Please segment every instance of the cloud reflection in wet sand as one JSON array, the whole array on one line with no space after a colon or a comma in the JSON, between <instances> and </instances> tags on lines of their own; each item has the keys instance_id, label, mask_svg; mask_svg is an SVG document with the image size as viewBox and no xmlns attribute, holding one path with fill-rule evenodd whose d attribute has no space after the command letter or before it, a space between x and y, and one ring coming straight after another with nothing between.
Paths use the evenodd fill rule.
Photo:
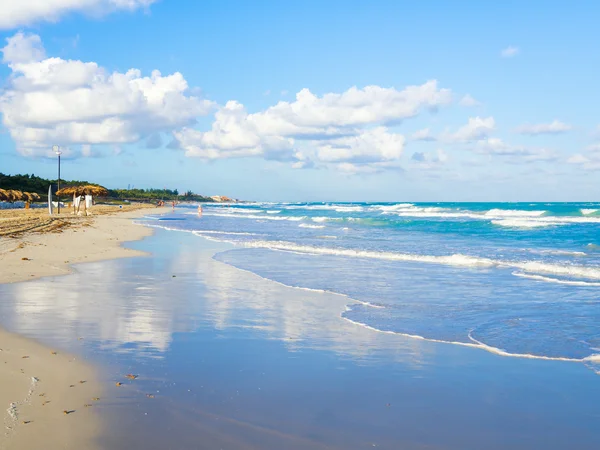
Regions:
<instances>
[{"instance_id":1,"label":"cloud reflection in wet sand","mask_svg":"<svg viewBox=\"0 0 600 450\"><path fill-rule=\"evenodd\" d=\"M435 349L434 345L397 336L384 335L347 322L339 317L351 300L342 296L287 287L212 259L214 253L232 248L227 244L211 242L195 236L186 236L185 245L171 246L172 233L161 232L148 244L155 257L93 263L78 266L75 274L0 287L8 301L1 306L4 319L11 329L29 335L67 341L81 336L98 341L101 347L121 352L135 352L142 356L160 357L168 351L174 332L191 332L200 326L225 330L231 328L252 328L266 338L283 340L289 350L309 348L333 351L340 355L367 361L372 357L383 356L419 366Z\"/></svg>"}]
</instances>

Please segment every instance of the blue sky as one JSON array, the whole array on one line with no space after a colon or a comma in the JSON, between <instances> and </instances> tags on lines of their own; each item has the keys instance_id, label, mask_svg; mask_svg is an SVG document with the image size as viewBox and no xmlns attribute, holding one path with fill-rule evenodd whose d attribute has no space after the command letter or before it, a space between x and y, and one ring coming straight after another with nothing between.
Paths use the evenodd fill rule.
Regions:
<instances>
[{"instance_id":1,"label":"blue sky","mask_svg":"<svg viewBox=\"0 0 600 450\"><path fill-rule=\"evenodd\" d=\"M600 56L594 46L599 34L595 21L600 8L593 2L491 2L309 1L227 1L139 0L49 1L41 12L24 0L7 0L9 8L0 14L0 47L6 46L0 67L1 95L0 172L31 173L51 177L56 173L56 162L47 151L55 142L65 149L62 170L64 178L83 178L112 187L166 187L259 200L500 201L538 201L597 200L600 194L600 133L595 82ZM140 71L125 77L132 67ZM300 100L296 94L311 91Z\"/></svg>"}]
</instances>

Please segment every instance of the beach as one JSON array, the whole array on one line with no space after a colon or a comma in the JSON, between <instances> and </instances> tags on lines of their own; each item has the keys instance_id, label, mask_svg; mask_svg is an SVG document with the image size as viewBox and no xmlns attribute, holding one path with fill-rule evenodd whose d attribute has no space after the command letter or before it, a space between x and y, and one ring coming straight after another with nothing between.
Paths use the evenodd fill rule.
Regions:
<instances>
[{"instance_id":1,"label":"beach","mask_svg":"<svg viewBox=\"0 0 600 450\"><path fill-rule=\"evenodd\" d=\"M334 257L264 249L267 233L284 233L283 223L312 246L331 249L334 234L341 237L358 226L344 220L337 228L328 224L321 206L314 222L306 212L288 214L291 220L268 220L285 208L268 205L261 211L242 212L214 204L197 220L195 208L179 208L175 212L151 210L99 218L83 233L79 227L71 238L93 242L88 254L71 256L55 269L49 262L39 266L46 276L35 279L31 270L10 275L15 282L0 285L0 322L16 339L31 339L44 345L32 355L54 357L71 354L75 362L62 364L57 373L65 373L64 364L82 363L91 375L80 375L96 381L100 399L91 407L71 406L76 412L60 419L81 419L89 428L81 428L84 448L128 449L594 449L600 445L600 434L597 432L600 387L594 365L576 358L566 359L501 354L485 347L391 331L391 325L406 326L404 322L390 322L397 308L412 308L426 301L418 293L432 295L423 282L427 277L439 277L455 309L460 306L453 290L465 285L474 298L490 294L482 277L490 277L491 269L452 269L449 274L438 263L399 262L397 266L375 265L364 257L341 264ZM442 325L436 310L424 310L425 318L411 313L411 325L422 333L439 333ZM401 306L392 306L386 290L404 282ZM496 281L501 287L509 283L533 283L507 273ZM350 297L345 289L366 286L377 301L356 292ZM93 387L86 382L57 397L70 400L75 389ZM263 247L243 245L236 238L258 239ZM46 235L48 244L59 242L64 233ZM24 387L30 379L30 371L19 380ZM19 425L20 433L39 421ZM356 206L334 206L358 213ZM388 310L387 330L380 320ZM12 370L23 368L14 356ZM298 224L315 224L324 228L299 227ZM29 244L19 252L42 247ZM11 264L21 264L22 253ZM580 288L569 293L574 299Z\"/></svg>"},{"instance_id":2,"label":"beach","mask_svg":"<svg viewBox=\"0 0 600 450\"><path fill-rule=\"evenodd\" d=\"M132 220L150 211L156 213L158 209L147 205L138 205L120 210L113 206L95 207L93 216L83 217L73 217L66 211L60 216L55 216L52 222L48 216L46 210L0 210L0 229L5 238L0 241L0 263L2 267L0 274L0 283L8 283L28 280L46 276L71 273L71 264L138 255L140 253L121 247L123 242L140 239L151 234L149 229L132 224Z\"/></svg>"},{"instance_id":3,"label":"beach","mask_svg":"<svg viewBox=\"0 0 600 450\"><path fill-rule=\"evenodd\" d=\"M1 449L73 448L96 448L95 441L101 431L101 421L93 408L102 397L103 387L98 379L96 367L87 361L82 361L76 356L0 329L0 403L3 413L3 430L0 440ZM123 242L142 238L152 233L150 229L133 224L132 219L145 213L149 208L137 206L117 211L115 207L99 207L94 209L94 217L70 217L65 214L50 221L45 210L4 210L0 212L0 227L5 237L0 240L0 283L13 283L47 276L69 274L74 263L134 256L143 253L121 247Z\"/></svg>"}]
</instances>

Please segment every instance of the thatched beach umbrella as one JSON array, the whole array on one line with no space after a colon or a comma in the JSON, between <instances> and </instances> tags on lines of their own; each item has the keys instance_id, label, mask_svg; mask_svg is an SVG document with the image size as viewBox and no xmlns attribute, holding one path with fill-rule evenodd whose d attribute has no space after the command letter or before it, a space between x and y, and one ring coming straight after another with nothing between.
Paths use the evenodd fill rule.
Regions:
<instances>
[{"instance_id":1,"label":"thatched beach umbrella","mask_svg":"<svg viewBox=\"0 0 600 450\"><path fill-rule=\"evenodd\" d=\"M8 199L8 191L4 190L5 189L0 189L0 201L7 201Z\"/></svg>"},{"instance_id":2,"label":"thatched beach umbrella","mask_svg":"<svg viewBox=\"0 0 600 450\"><path fill-rule=\"evenodd\" d=\"M66 187L56 192L56 196L67 195L73 195L73 208L75 214L75 208L76 198L82 196L89 195L102 197L108 195L108 190L102 186L88 185L82 186L72 186ZM87 207L84 202L84 206L87 214ZM78 207L77 212L80 211Z\"/></svg>"},{"instance_id":3,"label":"thatched beach umbrella","mask_svg":"<svg viewBox=\"0 0 600 450\"><path fill-rule=\"evenodd\" d=\"M23 199L26 200L27 203L31 203L36 200L39 200L40 196L37 193L23 192Z\"/></svg>"},{"instance_id":4,"label":"thatched beach umbrella","mask_svg":"<svg viewBox=\"0 0 600 450\"><path fill-rule=\"evenodd\" d=\"M8 200L9 202L13 202L18 201L23 199L23 194L21 191L15 190L8 190Z\"/></svg>"},{"instance_id":5,"label":"thatched beach umbrella","mask_svg":"<svg viewBox=\"0 0 600 450\"><path fill-rule=\"evenodd\" d=\"M108 190L105 188L101 186L88 185L83 187L87 195L92 195L98 197L104 197L108 195Z\"/></svg>"},{"instance_id":6,"label":"thatched beach umbrella","mask_svg":"<svg viewBox=\"0 0 600 450\"><path fill-rule=\"evenodd\" d=\"M57 191L55 195L59 196L63 196L80 195L80 186L68 186L70 187L65 187Z\"/></svg>"}]
</instances>

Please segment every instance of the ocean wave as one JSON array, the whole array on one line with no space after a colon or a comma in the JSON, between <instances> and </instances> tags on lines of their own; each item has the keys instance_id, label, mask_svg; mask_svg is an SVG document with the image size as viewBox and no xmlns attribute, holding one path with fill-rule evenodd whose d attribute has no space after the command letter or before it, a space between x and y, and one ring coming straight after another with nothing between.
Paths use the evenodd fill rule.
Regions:
<instances>
[{"instance_id":1,"label":"ocean wave","mask_svg":"<svg viewBox=\"0 0 600 450\"><path fill-rule=\"evenodd\" d=\"M248 214L238 214L232 213L230 214L214 213L204 213L205 216L220 217L229 217L249 219L263 220L286 221L299 221L304 220L307 216L278 216L270 215Z\"/></svg>"},{"instance_id":2,"label":"ocean wave","mask_svg":"<svg viewBox=\"0 0 600 450\"><path fill-rule=\"evenodd\" d=\"M373 206L372 208L386 212L390 211L394 211L409 208L416 206L415 205L411 203L399 203L401 204L387 205L381 205Z\"/></svg>"},{"instance_id":3,"label":"ocean wave","mask_svg":"<svg viewBox=\"0 0 600 450\"><path fill-rule=\"evenodd\" d=\"M545 214L547 212L543 210L511 210L495 209L491 209L485 213L485 216L498 217L519 217L523 218L532 217L539 217Z\"/></svg>"},{"instance_id":4,"label":"ocean wave","mask_svg":"<svg viewBox=\"0 0 600 450\"><path fill-rule=\"evenodd\" d=\"M531 279L538 281L548 282L553 283L576 286L600 286L600 283L596 282L591 282L572 280L563 280L556 278L547 277L540 275L521 273L523 272L513 272L512 275L519 277Z\"/></svg>"},{"instance_id":5,"label":"ocean wave","mask_svg":"<svg viewBox=\"0 0 600 450\"><path fill-rule=\"evenodd\" d=\"M219 230L193 230L194 233L210 234L225 235L229 235L250 236L259 236L262 234L247 232L235 232Z\"/></svg>"},{"instance_id":6,"label":"ocean wave","mask_svg":"<svg viewBox=\"0 0 600 450\"><path fill-rule=\"evenodd\" d=\"M317 229L321 229L326 227L323 225L314 225L302 223L303 224L299 224L299 227L306 228Z\"/></svg>"},{"instance_id":7,"label":"ocean wave","mask_svg":"<svg viewBox=\"0 0 600 450\"><path fill-rule=\"evenodd\" d=\"M340 206L333 209L337 212L350 212L363 211L363 208L359 206Z\"/></svg>"},{"instance_id":8,"label":"ocean wave","mask_svg":"<svg viewBox=\"0 0 600 450\"><path fill-rule=\"evenodd\" d=\"M493 354L504 357L527 359L581 363L587 365L600 375L600 371L596 370L595 366L600 363L600 354L596 353L592 353L587 356L580 358L561 356L554 356L526 353L513 352L489 345L473 337L473 329L467 333L468 341L458 341L433 338L399 331L383 330L357 320L346 317L345 313L354 310L353 306L357 304L372 308L381 309L385 309L384 305L375 304L357 299L341 293L322 289L317 289L290 285L264 277L246 269L239 268L229 262L221 261L227 264L271 282L291 288L320 293L326 293L346 298L349 302L341 316L341 319L355 325L377 333L399 336L406 338L442 344L454 345L486 351Z\"/></svg>"},{"instance_id":9,"label":"ocean wave","mask_svg":"<svg viewBox=\"0 0 600 450\"><path fill-rule=\"evenodd\" d=\"M267 210L267 212L266 210L267 214L277 214L281 212L281 210Z\"/></svg>"},{"instance_id":10,"label":"ocean wave","mask_svg":"<svg viewBox=\"0 0 600 450\"><path fill-rule=\"evenodd\" d=\"M544 254L549 254L565 256L575 256L577 257L586 256L588 255L584 252L580 251L558 250L546 249L548 250L533 250L531 249L527 251L529 251L533 253Z\"/></svg>"},{"instance_id":11,"label":"ocean wave","mask_svg":"<svg viewBox=\"0 0 600 450\"><path fill-rule=\"evenodd\" d=\"M219 230L209 230L187 229L183 229L170 227L162 225L156 225L152 223L141 223L134 220L134 224L146 226L152 228L156 228L163 229L169 231L174 231L190 233L196 234L221 235L227 235L250 236L264 236L264 234L245 232L234 232Z\"/></svg>"},{"instance_id":12,"label":"ocean wave","mask_svg":"<svg viewBox=\"0 0 600 450\"><path fill-rule=\"evenodd\" d=\"M495 347L486 344L477 340L469 332L468 337L472 342L451 341L433 338L429 338L418 335L406 333L387 330L382 330L361 322L344 317L341 318L355 325L357 325L375 332L386 334L395 335L413 339L443 344L447 344L473 348L483 350L500 356L527 359L534 359L552 361L574 362L583 363L596 363L600 362L600 354L592 354L583 358L573 358L567 357L538 355L525 353L514 353Z\"/></svg>"},{"instance_id":13,"label":"ocean wave","mask_svg":"<svg viewBox=\"0 0 600 450\"><path fill-rule=\"evenodd\" d=\"M584 215L590 215L594 214L600 210L597 209L581 209L580 212Z\"/></svg>"},{"instance_id":14,"label":"ocean wave","mask_svg":"<svg viewBox=\"0 0 600 450\"><path fill-rule=\"evenodd\" d=\"M268 248L273 250L288 251L307 254L339 256L385 260L428 263L473 268L490 268L494 267L505 268L514 268L531 273L542 273L589 279L600 279L600 267L591 267L576 265L564 265L531 261L508 261L458 254L439 256L398 253L394 252L384 252L338 248L320 247L301 245L283 241L250 241L243 244L248 247L261 248Z\"/></svg>"},{"instance_id":15,"label":"ocean wave","mask_svg":"<svg viewBox=\"0 0 600 450\"><path fill-rule=\"evenodd\" d=\"M501 219L499 220L492 220L491 223L498 226L513 228L538 228L543 227L558 226L563 225L566 223L543 221L530 220L522 219Z\"/></svg>"}]
</instances>

